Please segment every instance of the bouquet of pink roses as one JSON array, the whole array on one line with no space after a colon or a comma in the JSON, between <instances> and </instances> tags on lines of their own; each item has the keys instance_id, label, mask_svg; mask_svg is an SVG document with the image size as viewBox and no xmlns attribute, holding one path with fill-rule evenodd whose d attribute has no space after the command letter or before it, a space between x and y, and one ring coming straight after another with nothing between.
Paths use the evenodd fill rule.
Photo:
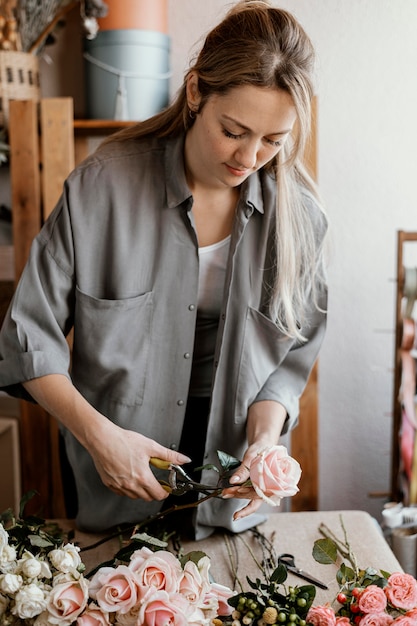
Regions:
<instances>
[{"instance_id":1,"label":"bouquet of pink roses","mask_svg":"<svg viewBox=\"0 0 417 626\"><path fill-rule=\"evenodd\" d=\"M357 564L356 558L350 547L342 521L342 526L344 533L344 542L337 538L324 525L320 526L320 532L325 536L314 543L313 556L320 563L336 563L339 555L347 559L348 563L342 562L336 576L339 586L339 592L336 599L335 606L329 604L311 607L307 616L307 624L314 626L347 626L351 625L360 626L417 626L417 582L413 576L402 572L388 573L383 571L379 572L372 568L361 569Z\"/></svg>"}]
</instances>

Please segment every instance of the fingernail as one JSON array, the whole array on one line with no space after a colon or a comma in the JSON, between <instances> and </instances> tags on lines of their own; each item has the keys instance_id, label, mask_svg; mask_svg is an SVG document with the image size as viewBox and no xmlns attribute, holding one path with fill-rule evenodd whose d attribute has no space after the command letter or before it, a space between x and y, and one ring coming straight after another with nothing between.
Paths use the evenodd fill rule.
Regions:
<instances>
[{"instance_id":1,"label":"fingernail","mask_svg":"<svg viewBox=\"0 0 417 626\"><path fill-rule=\"evenodd\" d=\"M233 475L230 480L231 483L237 483L241 482L241 477L238 475Z\"/></svg>"},{"instance_id":2,"label":"fingernail","mask_svg":"<svg viewBox=\"0 0 417 626\"><path fill-rule=\"evenodd\" d=\"M234 497L230 494L226 493L222 493L222 498L224 499L228 499Z\"/></svg>"}]
</instances>

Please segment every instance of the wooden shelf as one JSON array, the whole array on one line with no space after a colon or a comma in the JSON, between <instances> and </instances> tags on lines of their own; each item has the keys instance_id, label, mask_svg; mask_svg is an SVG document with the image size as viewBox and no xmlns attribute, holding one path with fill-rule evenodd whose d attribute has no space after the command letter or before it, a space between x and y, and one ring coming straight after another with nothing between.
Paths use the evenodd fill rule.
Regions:
<instances>
[{"instance_id":1,"label":"wooden shelf","mask_svg":"<svg viewBox=\"0 0 417 626\"><path fill-rule=\"evenodd\" d=\"M74 119L73 125L74 127L74 135L87 135L85 136L108 134L134 125L138 122L132 121L110 120L101 120L93 119L89 120L83 119Z\"/></svg>"}]
</instances>

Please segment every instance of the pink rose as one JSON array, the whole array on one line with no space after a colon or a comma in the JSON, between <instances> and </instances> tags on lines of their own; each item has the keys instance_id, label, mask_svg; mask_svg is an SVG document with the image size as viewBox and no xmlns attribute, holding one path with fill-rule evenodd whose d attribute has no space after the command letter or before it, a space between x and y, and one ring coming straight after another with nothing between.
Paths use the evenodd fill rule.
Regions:
<instances>
[{"instance_id":1,"label":"pink rose","mask_svg":"<svg viewBox=\"0 0 417 626\"><path fill-rule=\"evenodd\" d=\"M93 603L85 609L85 611L78 617L76 622L77 626L109 626L110 624L108 613L101 610L98 606Z\"/></svg>"},{"instance_id":2,"label":"pink rose","mask_svg":"<svg viewBox=\"0 0 417 626\"><path fill-rule=\"evenodd\" d=\"M313 626L336 626L336 618L335 614L333 610L330 606L316 606L310 608L307 615L306 619L307 623Z\"/></svg>"},{"instance_id":3,"label":"pink rose","mask_svg":"<svg viewBox=\"0 0 417 626\"><path fill-rule=\"evenodd\" d=\"M142 624L148 626L188 626L187 610L189 613L189 606L184 597L179 594L168 594L167 591L150 588L143 598L138 617L137 624Z\"/></svg>"},{"instance_id":4,"label":"pink rose","mask_svg":"<svg viewBox=\"0 0 417 626\"><path fill-rule=\"evenodd\" d=\"M394 621L393 617L386 613L382 612L383 613L368 613L361 618L359 622L359 626L390 626Z\"/></svg>"},{"instance_id":5,"label":"pink rose","mask_svg":"<svg viewBox=\"0 0 417 626\"><path fill-rule=\"evenodd\" d=\"M345 616L341 617L337 617L336 620L336 626L351 626L351 623L349 618Z\"/></svg>"},{"instance_id":6,"label":"pink rose","mask_svg":"<svg viewBox=\"0 0 417 626\"><path fill-rule=\"evenodd\" d=\"M210 598L214 597L217 602L217 615L222 616L227 616L231 614L234 610L232 606L228 603L228 599L237 593L226 587L216 583L212 583L211 588L209 592L206 597L206 604Z\"/></svg>"},{"instance_id":7,"label":"pink rose","mask_svg":"<svg viewBox=\"0 0 417 626\"><path fill-rule=\"evenodd\" d=\"M295 495L299 490L297 486L301 476L301 469L299 464L296 460L289 456L286 447L282 445L276 445L261 452L255 457L250 466L250 479L257 495L270 505L274 506L279 505L283 497Z\"/></svg>"},{"instance_id":8,"label":"pink rose","mask_svg":"<svg viewBox=\"0 0 417 626\"><path fill-rule=\"evenodd\" d=\"M394 607L407 610L413 609L417 607L417 582L412 575L400 572L392 574L388 579L388 584L385 588L385 592L389 603Z\"/></svg>"},{"instance_id":9,"label":"pink rose","mask_svg":"<svg viewBox=\"0 0 417 626\"><path fill-rule=\"evenodd\" d=\"M202 576L199 568L196 563L190 560L185 563L184 568L178 583L178 590L187 600L191 604L200 604L210 587L209 579ZM208 556L203 558L208 559Z\"/></svg>"},{"instance_id":10,"label":"pink rose","mask_svg":"<svg viewBox=\"0 0 417 626\"><path fill-rule=\"evenodd\" d=\"M417 619L414 617L409 617L408 615L405 615L398 617L393 622L394 626L416 626L417 624Z\"/></svg>"},{"instance_id":11,"label":"pink rose","mask_svg":"<svg viewBox=\"0 0 417 626\"><path fill-rule=\"evenodd\" d=\"M361 611L365 613L380 613L384 612L387 604L387 599L385 593L383 589L375 585L368 585L360 594L358 601L358 605Z\"/></svg>"},{"instance_id":12,"label":"pink rose","mask_svg":"<svg viewBox=\"0 0 417 626\"><path fill-rule=\"evenodd\" d=\"M47 609L51 617L49 622L62 625L66 623L70 624L76 620L83 611L87 604L88 598L88 583L85 578L81 578L77 581L70 581L58 584L52 588L48 598Z\"/></svg>"},{"instance_id":13,"label":"pink rose","mask_svg":"<svg viewBox=\"0 0 417 626\"><path fill-rule=\"evenodd\" d=\"M141 594L141 590L134 574L127 566L119 565L117 568L105 567L99 569L90 582L90 595L104 611L126 613L136 604Z\"/></svg>"},{"instance_id":14,"label":"pink rose","mask_svg":"<svg viewBox=\"0 0 417 626\"><path fill-rule=\"evenodd\" d=\"M140 586L146 588L152 587L172 593L177 592L179 583L183 573L180 562L170 551L161 550L154 552L146 548L142 548L133 554L129 564L129 568L135 575Z\"/></svg>"}]
</instances>

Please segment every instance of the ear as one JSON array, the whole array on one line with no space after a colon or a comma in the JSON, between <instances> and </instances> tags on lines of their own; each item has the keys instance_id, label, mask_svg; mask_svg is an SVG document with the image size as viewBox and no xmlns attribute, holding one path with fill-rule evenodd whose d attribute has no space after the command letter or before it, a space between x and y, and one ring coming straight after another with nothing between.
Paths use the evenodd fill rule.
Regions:
<instances>
[{"instance_id":1,"label":"ear","mask_svg":"<svg viewBox=\"0 0 417 626\"><path fill-rule=\"evenodd\" d=\"M196 71L191 71L187 77L186 82L186 89L187 101L189 109L194 112L198 112L199 107L201 100L201 95L199 91L198 84L198 75Z\"/></svg>"}]
</instances>

